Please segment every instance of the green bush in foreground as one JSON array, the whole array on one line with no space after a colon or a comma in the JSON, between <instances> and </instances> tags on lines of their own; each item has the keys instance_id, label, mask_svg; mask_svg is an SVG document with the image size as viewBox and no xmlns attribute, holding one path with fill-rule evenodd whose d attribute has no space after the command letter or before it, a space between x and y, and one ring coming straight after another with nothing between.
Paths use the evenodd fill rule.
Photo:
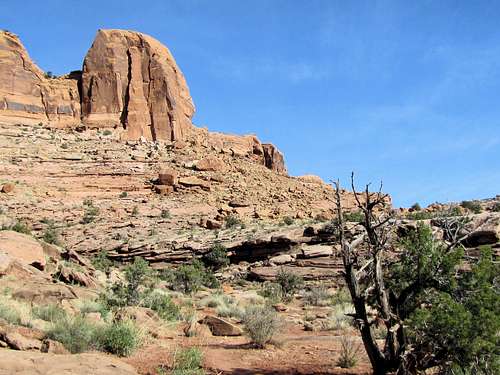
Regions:
<instances>
[{"instance_id":1,"label":"green bush in foreground","mask_svg":"<svg viewBox=\"0 0 500 375\"><path fill-rule=\"evenodd\" d=\"M150 308L154 311L163 319L170 321L174 321L180 319L181 315L180 308L174 303L170 297L159 292L153 292L146 296L141 304L144 307Z\"/></svg>"},{"instance_id":2,"label":"green bush in foreground","mask_svg":"<svg viewBox=\"0 0 500 375\"><path fill-rule=\"evenodd\" d=\"M33 307L32 311L32 315L36 318L44 320L50 322L54 322L60 320L67 319L67 314L65 310L59 306L54 304L49 304L47 305L37 306Z\"/></svg>"},{"instance_id":3,"label":"green bush in foreground","mask_svg":"<svg viewBox=\"0 0 500 375\"><path fill-rule=\"evenodd\" d=\"M98 342L101 350L123 357L131 355L140 344L139 332L133 323L129 321L120 321L118 322L114 322L106 327L102 332L98 334Z\"/></svg>"},{"instance_id":4,"label":"green bush in foreground","mask_svg":"<svg viewBox=\"0 0 500 375\"><path fill-rule=\"evenodd\" d=\"M243 321L245 332L257 347L262 348L268 343L271 342L275 334L278 333L281 328L281 321L277 313L271 308L267 306L249 306L243 316Z\"/></svg>"},{"instance_id":5,"label":"green bush in foreground","mask_svg":"<svg viewBox=\"0 0 500 375\"><path fill-rule=\"evenodd\" d=\"M192 348L182 349L175 355L173 368L172 375L204 375L205 373L202 367L203 356L201 352L198 348Z\"/></svg>"},{"instance_id":6,"label":"green bush in foreground","mask_svg":"<svg viewBox=\"0 0 500 375\"><path fill-rule=\"evenodd\" d=\"M209 252L202 258L206 266L214 270L217 270L226 266L230 263L229 257L227 255L227 251L226 247L219 243L216 243L211 247Z\"/></svg>"},{"instance_id":7,"label":"green bush in foreground","mask_svg":"<svg viewBox=\"0 0 500 375\"><path fill-rule=\"evenodd\" d=\"M54 321L52 326L47 333L48 338L61 342L67 350L74 354L75 353L80 353L89 350L95 343L95 334L96 330L94 325L89 322L79 315L73 318L67 317L67 318Z\"/></svg>"},{"instance_id":8,"label":"green bush in foreground","mask_svg":"<svg viewBox=\"0 0 500 375\"><path fill-rule=\"evenodd\" d=\"M178 267L174 272L174 279L173 284L175 289L182 291L184 293L194 293L200 289L203 285L209 288L218 288L220 285L218 281L210 270L207 270L203 264L198 260L193 260L191 264Z\"/></svg>"},{"instance_id":9,"label":"green bush in foreground","mask_svg":"<svg viewBox=\"0 0 500 375\"><path fill-rule=\"evenodd\" d=\"M21 325L22 321L19 312L11 306L6 305L4 304L0 304L0 319L7 321L7 323L15 325Z\"/></svg>"}]
</instances>

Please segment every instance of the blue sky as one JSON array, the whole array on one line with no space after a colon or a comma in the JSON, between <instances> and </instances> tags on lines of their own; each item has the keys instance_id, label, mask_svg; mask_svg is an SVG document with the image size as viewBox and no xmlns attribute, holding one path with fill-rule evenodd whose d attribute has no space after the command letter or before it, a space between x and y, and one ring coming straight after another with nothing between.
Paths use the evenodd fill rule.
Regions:
<instances>
[{"instance_id":1,"label":"blue sky","mask_svg":"<svg viewBox=\"0 0 500 375\"><path fill-rule=\"evenodd\" d=\"M191 0L165 1L70 1L66 0L26 1L0 0L0 27L19 34L32 57L43 69L60 74L79 68L98 28L132 29L150 34L169 47L186 77L197 109L195 124L214 130L239 134L254 133L262 140L273 142L284 152L290 175L317 174L327 181L338 178L346 184L352 170L356 173L360 184L383 180L386 191L392 195L396 206L489 197L500 193L500 1L412 1L257 0L245 1Z\"/></svg>"}]
</instances>

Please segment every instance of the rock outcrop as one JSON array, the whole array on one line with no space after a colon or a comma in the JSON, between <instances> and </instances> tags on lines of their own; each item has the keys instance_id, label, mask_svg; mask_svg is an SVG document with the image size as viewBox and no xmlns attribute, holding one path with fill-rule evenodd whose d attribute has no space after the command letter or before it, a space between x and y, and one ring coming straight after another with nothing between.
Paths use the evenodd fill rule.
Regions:
<instances>
[{"instance_id":1,"label":"rock outcrop","mask_svg":"<svg viewBox=\"0 0 500 375\"><path fill-rule=\"evenodd\" d=\"M36 124L41 123L54 127L76 127L82 124L89 128L120 128L122 140L176 141L176 148L183 148L190 144L203 145L237 157L248 157L276 172L286 174L286 169L282 153L272 144L263 144L253 135L241 136L213 133L194 127L192 121L195 108L185 79L169 50L156 39L138 32L123 30L99 30L94 41L85 58L83 65L83 72L77 71L62 77L54 78L46 74L34 64L17 36L7 31L0 31L0 122L12 124Z\"/></svg>"},{"instance_id":2,"label":"rock outcrop","mask_svg":"<svg viewBox=\"0 0 500 375\"><path fill-rule=\"evenodd\" d=\"M92 46L85 57L82 78L82 117L85 124L96 126L124 126L126 130L126 138L137 139L142 136L151 140L183 140L190 131L194 107L185 79L168 49L152 37L136 32L120 30L99 30Z\"/></svg>"},{"instance_id":3,"label":"rock outcrop","mask_svg":"<svg viewBox=\"0 0 500 375\"><path fill-rule=\"evenodd\" d=\"M21 122L33 124L41 122L57 126L70 126L80 123L80 99L78 89L78 73L58 78L48 78L38 66L33 63L24 47L17 36L7 31L0 31L0 121L11 123L17 123Z\"/></svg>"}]
</instances>

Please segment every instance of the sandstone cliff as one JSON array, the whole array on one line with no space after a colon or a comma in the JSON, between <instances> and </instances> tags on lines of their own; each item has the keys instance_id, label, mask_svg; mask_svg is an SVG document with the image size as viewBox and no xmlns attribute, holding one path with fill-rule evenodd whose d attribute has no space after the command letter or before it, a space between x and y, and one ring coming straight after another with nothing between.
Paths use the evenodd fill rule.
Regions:
<instances>
[{"instance_id":1,"label":"sandstone cliff","mask_svg":"<svg viewBox=\"0 0 500 375\"><path fill-rule=\"evenodd\" d=\"M78 90L78 80L71 76L53 79L46 78L42 70L33 63L24 47L17 36L9 32L3 31L0 34L0 120L9 123L37 123L42 122L62 126L70 126L80 123L80 100Z\"/></svg>"},{"instance_id":2,"label":"sandstone cliff","mask_svg":"<svg viewBox=\"0 0 500 375\"><path fill-rule=\"evenodd\" d=\"M125 140L136 140L140 139L176 142L179 148L190 143L202 144L218 151L240 157L248 157L278 173L286 173L284 158L274 145L261 143L255 136L239 136L208 132L193 125L192 120L195 108L184 77L168 49L154 38L134 31L118 30L99 30L93 43L84 60L83 71L57 78L49 78L34 64L17 36L7 31L0 31L0 121L7 123L47 124L53 127L74 127L82 124L89 128L113 128L121 130L121 138Z\"/></svg>"},{"instance_id":3,"label":"sandstone cliff","mask_svg":"<svg viewBox=\"0 0 500 375\"><path fill-rule=\"evenodd\" d=\"M185 80L168 49L156 40L146 35L131 31L115 30L99 30L92 46L85 57L82 79L82 108L83 122L90 125L103 126L125 126L127 138L136 139L142 136L151 140L159 139L172 140L185 139L192 126L191 119L194 113L194 106Z\"/></svg>"}]
</instances>

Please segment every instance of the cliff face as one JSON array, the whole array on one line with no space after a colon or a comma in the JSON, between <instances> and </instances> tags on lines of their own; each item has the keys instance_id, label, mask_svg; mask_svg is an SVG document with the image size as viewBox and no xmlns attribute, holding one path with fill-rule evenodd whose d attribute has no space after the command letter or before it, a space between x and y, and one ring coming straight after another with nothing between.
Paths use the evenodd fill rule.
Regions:
<instances>
[{"instance_id":1,"label":"cliff face","mask_svg":"<svg viewBox=\"0 0 500 375\"><path fill-rule=\"evenodd\" d=\"M11 33L3 31L0 35L0 120L9 123L17 123L21 122L36 123L42 122L62 126L70 126L80 123L80 101L78 89L78 79L67 77L52 79L46 78L44 74L31 60L27 52L17 36Z\"/></svg>"},{"instance_id":2,"label":"cliff face","mask_svg":"<svg viewBox=\"0 0 500 375\"><path fill-rule=\"evenodd\" d=\"M129 139L137 139L142 136L148 139L183 140L188 135L192 126L191 119L194 113L194 106L185 79L168 49L153 38L136 32L117 30L99 30L92 46L88 52L84 62L82 80L82 117L85 124L97 126L116 126L123 125Z\"/></svg>"},{"instance_id":3,"label":"cliff face","mask_svg":"<svg viewBox=\"0 0 500 375\"><path fill-rule=\"evenodd\" d=\"M90 128L113 128L122 129L122 139L135 140L142 138L153 141L160 140L182 143L195 142L237 156L249 157L279 173L286 173L283 155L272 144L263 144L254 136L237 136L207 132L193 126L192 119L195 109L184 77L168 49L154 38L134 31L118 30L99 30L94 41L85 58L82 72L56 78L48 78L32 61L18 37L9 32L0 31L0 121L7 123L43 123L55 127L73 127L82 124Z\"/></svg>"}]
</instances>

